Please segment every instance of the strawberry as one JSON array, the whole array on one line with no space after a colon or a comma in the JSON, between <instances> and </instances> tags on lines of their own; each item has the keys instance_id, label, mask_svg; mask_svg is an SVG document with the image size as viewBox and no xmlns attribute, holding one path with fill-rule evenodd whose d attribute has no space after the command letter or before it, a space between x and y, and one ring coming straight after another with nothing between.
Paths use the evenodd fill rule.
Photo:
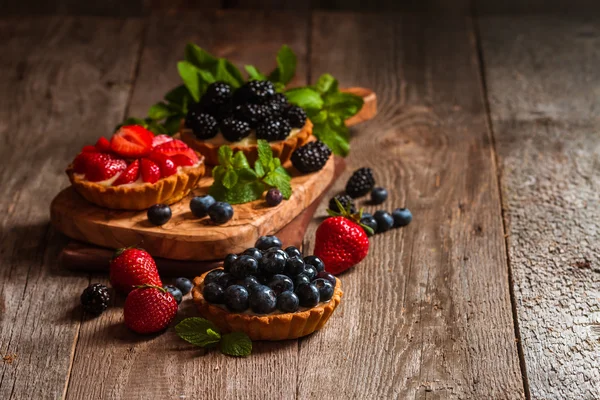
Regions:
<instances>
[{"instance_id":1,"label":"strawberry","mask_svg":"<svg viewBox=\"0 0 600 400\"><path fill-rule=\"evenodd\" d=\"M152 143L152 146L153 148L161 144L172 141L173 139L172 137L164 134L160 135L158 135L154 136Z\"/></svg>"},{"instance_id":2,"label":"strawberry","mask_svg":"<svg viewBox=\"0 0 600 400\"><path fill-rule=\"evenodd\" d=\"M87 145L82 148L81 152L90 152L95 153L93 152L98 152L97 148L93 146L89 145Z\"/></svg>"},{"instance_id":3,"label":"strawberry","mask_svg":"<svg viewBox=\"0 0 600 400\"><path fill-rule=\"evenodd\" d=\"M166 155L172 158L173 156L178 155L182 155L192 160L192 165L198 162L198 157L193 149L188 146L182 140L173 139L173 140L157 145L153 150L153 152L161 153Z\"/></svg>"},{"instance_id":4,"label":"strawberry","mask_svg":"<svg viewBox=\"0 0 600 400\"><path fill-rule=\"evenodd\" d=\"M113 287L123 292L128 293L136 286L146 284L160 286L162 287L162 283L158 273L154 259L144 250L136 248L126 248L117 250L114 257L110 260L110 281Z\"/></svg>"},{"instance_id":5,"label":"strawberry","mask_svg":"<svg viewBox=\"0 0 600 400\"><path fill-rule=\"evenodd\" d=\"M140 164L139 160L135 160L126 168L116 180L112 185L115 186L126 184L134 182L138 179L140 172Z\"/></svg>"},{"instance_id":6,"label":"strawberry","mask_svg":"<svg viewBox=\"0 0 600 400\"><path fill-rule=\"evenodd\" d=\"M127 158L137 158L145 156L150 153L154 136L152 132L139 125L126 125L128 126L123 126L112 136L110 144L111 150L117 154Z\"/></svg>"},{"instance_id":7,"label":"strawberry","mask_svg":"<svg viewBox=\"0 0 600 400\"><path fill-rule=\"evenodd\" d=\"M83 151L74 159L73 164L73 168L74 172L80 174L84 174L87 168L88 162L93 156L94 152L87 152Z\"/></svg>"},{"instance_id":8,"label":"strawberry","mask_svg":"<svg viewBox=\"0 0 600 400\"><path fill-rule=\"evenodd\" d=\"M89 153L84 162L84 168L85 178L89 181L94 182L103 181L111 178L128 167L125 160L116 157L105 153ZM77 165L76 168L80 168Z\"/></svg>"},{"instance_id":9,"label":"strawberry","mask_svg":"<svg viewBox=\"0 0 600 400\"><path fill-rule=\"evenodd\" d=\"M180 166L191 166L195 164L195 162L191 159L185 155L181 154L176 154L170 157L175 164L175 165Z\"/></svg>"},{"instance_id":10,"label":"strawberry","mask_svg":"<svg viewBox=\"0 0 600 400\"><path fill-rule=\"evenodd\" d=\"M154 183L160 179L161 175L159 166L151 160L144 157L141 161L141 171L142 181L150 183Z\"/></svg>"},{"instance_id":11,"label":"strawberry","mask_svg":"<svg viewBox=\"0 0 600 400\"><path fill-rule=\"evenodd\" d=\"M157 152L153 151L148 157L153 161L160 167L161 177L167 177L172 175L177 172L177 166L170 157L162 153Z\"/></svg>"},{"instance_id":12,"label":"strawberry","mask_svg":"<svg viewBox=\"0 0 600 400\"><path fill-rule=\"evenodd\" d=\"M165 289L159 286L149 285L144 285L133 290L126 299L124 306L124 319L126 327L139 334L150 334L162 331L168 327L169 323L173 320L177 313L178 305L174 296Z\"/></svg>"},{"instance_id":13,"label":"strawberry","mask_svg":"<svg viewBox=\"0 0 600 400\"><path fill-rule=\"evenodd\" d=\"M335 275L344 271L357 264L365 258L368 253L369 247L369 241L365 229L371 229L363 226L359 223L362 212L355 214L351 214L349 209L344 209L338 200L338 206L342 214L327 210L332 216L321 223L316 232L314 254L324 262L326 270Z\"/></svg>"},{"instance_id":14,"label":"strawberry","mask_svg":"<svg viewBox=\"0 0 600 400\"><path fill-rule=\"evenodd\" d=\"M97 141L95 145L95 148L100 152L110 152L111 148L110 145L110 141L104 137L100 137Z\"/></svg>"}]
</instances>

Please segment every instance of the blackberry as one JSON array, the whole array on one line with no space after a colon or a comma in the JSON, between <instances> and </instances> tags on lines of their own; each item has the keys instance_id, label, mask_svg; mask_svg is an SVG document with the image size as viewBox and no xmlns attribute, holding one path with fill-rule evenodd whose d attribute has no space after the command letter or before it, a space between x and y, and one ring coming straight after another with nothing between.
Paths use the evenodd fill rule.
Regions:
<instances>
[{"instance_id":1,"label":"blackberry","mask_svg":"<svg viewBox=\"0 0 600 400\"><path fill-rule=\"evenodd\" d=\"M268 117L256 130L256 135L258 139L264 139L270 142L278 140L284 140L289 134L291 130L291 127L287 120L286 120L281 117Z\"/></svg>"},{"instance_id":2,"label":"blackberry","mask_svg":"<svg viewBox=\"0 0 600 400\"><path fill-rule=\"evenodd\" d=\"M301 107L295 106L291 106L286 110L285 115L290 124L292 128L301 128L305 125L307 117L306 113Z\"/></svg>"},{"instance_id":3,"label":"blackberry","mask_svg":"<svg viewBox=\"0 0 600 400\"><path fill-rule=\"evenodd\" d=\"M308 173L318 171L322 169L331 155L331 151L327 145L320 141L313 141L295 150L291 157L292 165L299 171L303 173Z\"/></svg>"},{"instance_id":4,"label":"blackberry","mask_svg":"<svg viewBox=\"0 0 600 400\"><path fill-rule=\"evenodd\" d=\"M251 130L249 122L244 121L235 119L230 117L223 120L220 124L220 128L221 132L225 139L231 142L235 142L249 136Z\"/></svg>"},{"instance_id":5,"label":"blackberry","mask_svg":"<svg viewBox=\"0 0 600 400\"><path fill-rule=\"evenodd\" d=\"M107 309L110 301L110 295L106 286L99 283L89 285L81 295L80 300L84 311L93 314L98 315Z\"/></svg>"},{"instance_id":6,"label":"blackberry","mask_svg":"<svg viewBox=\"0 0 600 400\"><path fill-rule=\"evenodd\" d=\"M346 210L350 205L350 213L352 214L356 213L356 208L353 200L350 196L342 194L341 194L334 196L329 202L329 209L336 212L341 212L338 207L335 201L336 198Z\"/></svg>"},{"instance_id":7,"label":"blackberry","mask_svg":"<svg viewBox=\"0 0 600 400\"><path fill-rule=\"evenodd\" d=\"M279 115L285 112L290 106L285 95L280 93L276 93L266 104L271 110L273 115Z\"/></svg>"},{"instance_id":8,"label":"blackberry","mask_svg":"<svg viewBox=\"0 0 600 400\"><path fill-rule=\"evenodd\" d=\"M215 118L211 115L207 113L201 111L201 109L193 108L188 113L185 120L185 126L193 131L194 135L199 139L208 139L212 138L217 135L218 131L218 124Z\"/></svg>"},{"instance_id":9,"label":"blackberry","mask_svg":"<svg viewBox=\"0 0 600 400\"><path fill-rule=\"evenodd\" d=\"M200 100L200 104L202 108L205 112L209 113L214 116L218 114L220 107L225 104L231 99L232 95L232 89L230 85L226 83L222 82L214 82L208 86L206 91Z\"/></svg>"},{"instance_id":10,"label":"blackberry","mask_svg":"<svg viewBox=\"0 0 600 400\"><path fill-rule=\"evenodd\" d=\"M265 104L276 92L273 83L269 81L254 80L248 82L235 91L233 97L235 104L244 104L248 103L255 104Z\"/></svg>"},{"instance_id":11,"label":"blackberry","mask_svg":"<svg viewBox=\"0 0 600 400\"><path fill-rule=\"evenodd\" d=\"M370 192L373 188L375 184L372 171L370 168L364 167L355 171L349 179L346 185L346 192L349 196L353 198L357 198L365 195Z\"/></svg>"},{"instance_id":12,"label":"blackberry","mask_svg":"<svg viewBox=\"0 0 600 400\"><path fill-rule=\"evenodd\" d=\"M244 104L235 108L234 113L235 118L245 121L249 124L251 128L255 128L263 122L267 118L272 115L272 111L269 107L265 105L251 104Z\"/></svg>"}]
</instances>

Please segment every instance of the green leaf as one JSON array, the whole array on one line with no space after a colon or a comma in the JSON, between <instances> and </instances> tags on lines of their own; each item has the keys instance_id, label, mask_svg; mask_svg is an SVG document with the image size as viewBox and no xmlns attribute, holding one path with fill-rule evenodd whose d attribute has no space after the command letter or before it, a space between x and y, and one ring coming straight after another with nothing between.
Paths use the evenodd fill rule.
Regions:
<instances>
[{"instance_id":1,"label":"green leaf","mask_svg":"<svg viewBox=\"0 0 600 400\"><path fill-rule=\"evenodd\" d=\"M265 174L265 168L260 160L258 160L255 162L254 169L258 177L262 178Z\"/></svg>"},{"instance_id":2,"label":"green leaf","mask_svg":"<svg viewBox=\"0 0 600 400\"><path fill-rule=\"evenodd\" d=\"M327 109L329 114L333 114L345 120L358 113L362 107L364 102L362 98L353 94L340 92L327 94L324 98L325 108Z\"/></svg>"},{"instance_id":3,"label":"green leaf","mask_svg":"<svg viewBox=\"0 0 600 400\"><path fill-rule=\"evenodd\" d=\"M231 204L241 204L260 199L265 190L265 187L263 183L258 181L248 182L240 182L232 188L230 189L225 188L221 183L215 181L208 191L217 201L225 201Z\"/></svg>"},{"instance_id":4,"label":"green leaf","mask_svg":"<svg viewBox=\"0 0 600 400\"><path fill-rule=\"evenodd\" d=\"M222 338L216 326L211 322L202 318L193 317L191 318L187 318L180 322L175 328L177 334L181 338L192 344L202 347L213 345L219 342Z\"/></svg>"},{"instance_id":5,"label":"green leaf","mask_svg":"<svg viewBox=\"0 0 600 400\"><path fill-rule=\"evenodd\" d=\"M224 145L219 148L218 153L218 157L219 165L224 166L222 167L227 168L231 167L232 163L233 151L229 146L225 145Z\"/></svg>"},{"instance_id":6,"label":"green leaf","mask_svg":"<svg viewBox=\"0 0 600 400\"><path fill-rule=\"evenodd\" d=\"M197 68L191 63L187 61L180 61L177 65L178 70L179 74L192 97L197 103L200 99L201 94L199 74Z\"/></svg>"},{"instance_id":7,"label":"green leaf","mask_svg":"<svg viewBox=\"0 0 600 400\"><path fill-rule=\"evenodd\" d=\"M240 71L234 64L229 61L225 59L220 59L224 61L225 69L227 71L228 75L232 80L230 84L235 88L237 88L243 85L245 80L244 79Z\"/></svg>"},{"instance_id":8,"label":"green leaf","mask_svg":"<svg viewBox=\"0 0 600 400\"><path fill-rule=\"evenodd\" d=\"M246 357L250 355L252 351L252 342L248 336L243 332L233 332L228 334L223 335L221 341L220 346L221 352L227 355L239 357Z\"/></svg>"},{"instance_id":9,"label":"green leaf","mask_svg":"<svg viewBox=\"0 0 600 400\"><path fill-rule=\"evenodd\" d=\"M257 68L251 65L245 65L244 67L249 76L250 79L257 80L268 80L267 76L259 72Z\"/></svg>"},{"instance_id":10,"label":"green leaf","mask_svg":"<svg viewBox=\"0 0 600 400\"><path fill-rule=\"evenodd\" d=\"M237 169L246 168L250 168L249 162L248 161L245 155L242 151L237 151L233 157L233 167Z\"/></svg>"},{"instance_id":11,"label":"green leaf","mask_svg":"<svg viewBox=\"0 0 600 400\"><path fill-rule=\"evenodd\" d=\"M262 139L257 140L258 152L258 159L263 165L264 166L268 166L273 159L273 155L272 150L269 144L266 140Z\"/></svg>"},{"instance_id":12,"label":"green leaf","mask_svg":"<svg viewBox=\"0 0 600 400\"><path fill-rule=\"evenodd\" d=\"M349 140L349 129L344 125L336 126L327 121L326 122L314 125L313 130L313 134L327 145L332 150L334 154L346 157L350 149Z\"/></svg>"},{"instance_id":13,"label":"green leaf","mask_svg":"<svg viewBox=\"0 0 600 400\"><path fill-rule=\"evenodd\" d=\"M222 182L223 186L224 186L228 189L232 188L237 184L238 180L238 174L233 170L228 170L223 177Z\"/></svg>"},{"instance_id":14,"label":"green leaf","mask_svg":"<svg viewBox=\"0 0 600 400\"><path fill-rule=\"evenodd\" d=\"M182 106L182 107L187 104L193 99L191 94L185 85L180 85L168 92L163 98L171 104ZM183 112L187 112L187 109L182 109Z\"/></svg>"},{"instance_id":15,"label":"green leaf","mask_svg":"<svg viewBox=\"0 0 600 400\"><path fill-rule=\"evenodd\" d=\"M323 106L324 102L319 93L315 90L306 86L301 88L296 88L285 91L285 95L290 103L298 106L308 111L312 109L316 110L320 110Z\"/></svg>"},{"instance_id":16,"label":"green leaf","mask_svg":"<svg viewBox=\"0 0 600 400\"><path fill-rule=\"evenodd\" d=\"M275 82L279 82L285 85L290 82L293 78L295 74L297 61L296 56L289 46L283 45L278 52L276 59L277 63L277 67L269 76L269 80Z\"/></svg>"},{"instance_id":17,"label":"green leaf","mask_svg":"<svg viewBox=\"0 0 600 400\"><path fill-rule=\"evenodd\" d=\"M168 105L162 102L160 102L151 106L148 112L148 117L154 120L161 120L175 113L174 111L170 109Z\"/></svg>"},{"instance_id":18,"label":"green leaf","mask_svg":"<svg viewBox=\"0 0 600 400\"><path fill-rule=\"evenodd\" d=\"M255 171L248 167L247 167L242 168L237 170L239 181L246 181L244 182L252 181L256 181L258 177Z\"/></svg>"},{"instance_id":19,"label":"green leaf","mask_svg":"<svg viewBox=\"0 0 600 400\"><path fill-rule=\"evenodd\" d=\"M181 126L181 121L184 117L184 115L176 114L178 115L173 115L167 118L163 124L164 129L166 133L172 135L178 132Z\"/></svg>"},{"instance_id":20,"label":"green leaf","mask_svg":"<svg viewBox=\"0 0 600 400\"><path fill-rule=\"evenodd\" d=\"M170 132L161 124L155 121L150 121L147 125L147 129L158 135L163 134L170 134Z\"/></svg>"},{"instance_id":21,"label":"green leaf","mask_svg":"<svg viewBox=\"0 0 600 400\"><path fill-rule=\"evenodd\" d=\"M218 59L203 49L192 43L186 45L184 54L185 60L189 62L200 69L209 69L213 67L218 63Z\"/></svg>"},{"instance_id":22,"label":"green leaf","mask_svg":"<svg viewBox=\"0 0 600 400\"><path fill-rule=\"evenodd\" d=\"M267 184L280 190L283 196L286 200L289 199L292 193L291 182L291 177L287 173L282 167L279 167L273 171L268 173L266 177L262 180Z\"/></svg>"},{"instance_id":23,"label":"green leaf","mask_svg":"<svg viewBox=\"0 0 600 400\"><path fill-rule=\"evenodd\" d=\"M322 95L338 91L338 81L330 74L327 73L320 76L317 82L314 87Z\"/></svg>"}]
</instances>

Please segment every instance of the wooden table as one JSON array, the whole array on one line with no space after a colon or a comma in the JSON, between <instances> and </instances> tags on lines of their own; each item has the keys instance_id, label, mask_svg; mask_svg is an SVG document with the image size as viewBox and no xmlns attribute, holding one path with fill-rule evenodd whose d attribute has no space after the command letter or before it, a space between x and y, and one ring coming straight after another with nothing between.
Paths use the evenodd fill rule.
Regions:
<instances>
[{"instance_id":1,"label":"wooden table","mask_svg":"<svg viewBox=\"0 0 600 400\"><path fill-rule=\"evenodd\" d=\"M0 160L0 211L0 399L198 398L205 399L267 398L386 399L590 399L600 397L599 340L594 328L600 321L600 119L600 19L589 16L433 16L424 14L288 13L231 10L196 12L138 18L86 17L29 17L0 19ZM253 356L239 360L189 346L170 330L159 337L137 337L122 324L122 298L100 318L85 319L78 305L80 291L91 282L107 282L106 276L68 273L56 261L67 239L48 227L48 206L52 197L68 184L63 170L78 149L98 136L107 134L125 115L144 115L148 107L178 81L175 62L181 59L184 45L191 41L238 63L269 69L278 46L287 42L298 54L297 84L313 81L323 72L333 73L344 86L372 87L379 97L379 117L354 129L348 169L330 193L338 192L353 169L368 165L376 171L377 182L391 191L386 207L408 206L416 217L409 227L374 237L368 259L343 276L346 297L324 330L303 340L256 344ZM187 297L177 318L197 315ZM304 240L310 250L317 219Z\"/></svg>"}]
</instances>

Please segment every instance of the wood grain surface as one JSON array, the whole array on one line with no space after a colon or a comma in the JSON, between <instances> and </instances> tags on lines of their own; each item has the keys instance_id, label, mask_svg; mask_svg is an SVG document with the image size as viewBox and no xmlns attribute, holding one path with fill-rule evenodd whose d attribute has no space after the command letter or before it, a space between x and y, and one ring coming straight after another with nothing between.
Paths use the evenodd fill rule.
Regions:
<instances>
[{"instance_id":1,"label":"wood grain surface","mask_svg":"<svg viewBox=\"0 0 600 400\"><path fill-rule=\"evenodd\" d=\"M338 316L344 322L331 325L317 335L300 341L298 398L331 398L331 387L337 387L334 398L363 398L516 399L524 397L512 319L499 195L490 133L487 127L472 26L469 19L401 15L385 16L319 13L313 18L311 76L329 71L343 82L351 82L374 89L378 96L379 117L362 125L353 136L347 171L338 181L331 194L343 189L345 180L357 168L369 165L373 170L378 184L389 189L390 197L381 208L387 209L408 206L416 217L410 226L372 237L370 255L360 264L341 276L346 295ZM312 248L311 229L306 235L307 247ZM322 374L323 364L335 373Z\"/></svg>"},{"instance_id":2,"label":"wood grain surface","mask_svg":"<svg viewBox=\"0 0 600 400\"><path fill-rule=\"evenodd\" d=\"M502 169L503 203L519 325L532 399L600 399L599 341L592 326L600 324L599 288L600 280L600 126L598 116L600 85L600 18L591 16L566 18L557 16L485 17L479 21L492 120Z\"/></svg>"},{"instance_id":3,"label":"wood grain surface","mask_svg":"<svg viewBox=\"0 0 600 400\"><path fill-rule=\"evenodd\" d=\"M81 318L78 295L89 282L88 276L69 274L58 268L58 253L65 243L64 237L55 233L48 225L47 201L65 182L63 169L72 157L72 151L113 127L113 121L121 119L130 88L143 26L139 21L90 19L86 18L25 18L16 20L0 20L0 51L6 55L0 63L0 157L2 161L0 184L4 193L0 198L0 358L7 356L13 361L0 363L0 399L54 399L63 397L70 373L72 358Z\"/></svg>"}]
</instances>

